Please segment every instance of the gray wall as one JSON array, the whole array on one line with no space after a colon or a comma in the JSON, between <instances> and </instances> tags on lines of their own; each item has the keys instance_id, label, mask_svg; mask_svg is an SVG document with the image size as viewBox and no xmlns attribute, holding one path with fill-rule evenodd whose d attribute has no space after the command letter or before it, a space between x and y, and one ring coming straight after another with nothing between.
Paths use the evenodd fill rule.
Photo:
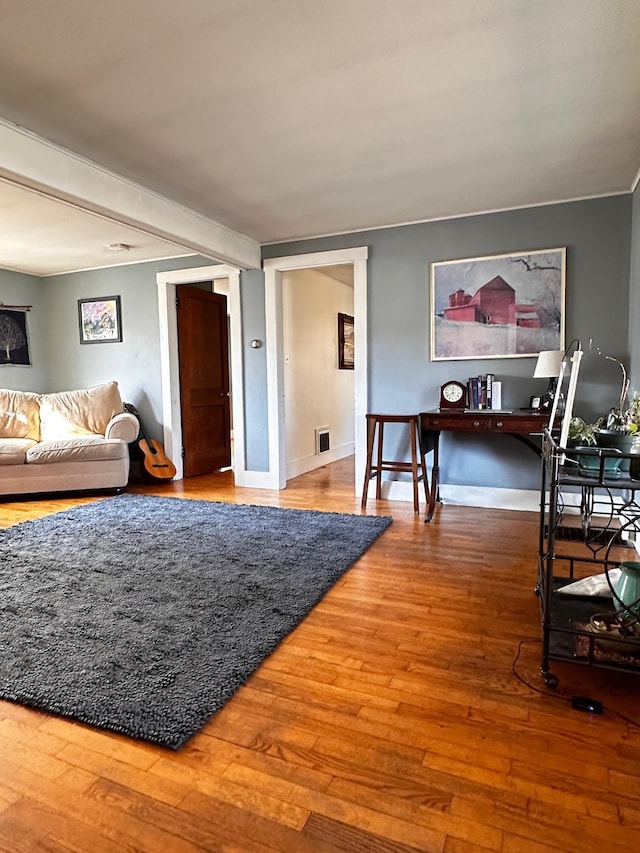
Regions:
<instances>
[{"instance_id":1,"label":"gray wall","mask_svg":"<svg viewBox=\"0 0 640 853\"><path fill-rule=\"evenodd\" d=\"M244 391L246 469L252 471L269 471L269 461L267 399L267 370L265 346L255 349L251 347L251 341L255 339L265 342L266 332L264 289L264 274L259 270L250 270L241 274L241 295L243 331Z\"/></svg>"},{"instance_id":2,"label":"gray wall","mask_svg":"<svg viewBox=\"0 0 640 853\"><path fill-rule=\"evenodd\" d=\"M60 390L87 387L114 379L118 381L123 400L134 404L141 414L146 433L162 441L161 417L162 412L160 350L156 272L208 265L212 262L204 258L188 257L114 267L49 277L45 280L47 317L53 331L49 358L55 367L48 390ZM123 342L80 345L78 323L78 299L121 295Z\"/></svg>"},{"instance_id":3,"label":"gray wall","mask_svg":"<svg viewBox=\"0 0 640 853\"><path fill-rule=\"evenodd\" d=\"M640 392L640 337L634 334L640 327L640 183L634 192L633 200L631 251L630 300L629 316L630 368L631 384L632 390Z\"/></svg>"},{"instance_id":4,"label":"gray wall","mask_svg":"<svg viewBox=\"0 0 640 853\"><path fill-rule=\"evenodd\" d=\"M31 391L40 393L49 390L52 374L50 350L54 332L47 309L45 280L37 277L0 269L0 303L6 306L17 305L29 305L33 307L26 315L26 320L30 354L32 366L0 365L0 386L8 389Z\"/></svg>"},{"instance_id":5,"label":"gray wall","mask_svg":"<svg viewBox=\"0 0 640 853\"><path fill-rule=\"evenodd\" d=\"M264 247L263 256L268 258L364 245L368 246L370 388L369 411L414 412L437 406L440 384L448 378L462 379L492 370L503 383L503 407L516 408L527 405L531 394L543 392L547 382L532 379L535 358L521 358L440 362L429 362L429 275L431 262L562 246L567 246L566 339L580 338L585 350L591 339L603 352L628 362L628 321L632 196L627 195L420 224ZM535 456L514 441L477 436L446 435L443 439L442 481L452 484L485 485L536 488L540 469ZM590 419L608 410L619 394L619 368L592 352L585 353L575 410Z\"/></svg>"},{"instance_id":6,"label":"gray wall","mask_svg":"<svg viewBox=\"0 0 640 853\"><path fill-rule=\"evenodd\" d=\"M628 363L631 355L636 380L640 382L640 356L636 342L629 347L629 327L640 322L640 196L634 194L420 224L264 247L264 258L365 245L369 247L369 292L370 410L416 412L437 406L439 385L448 378L462 379L491 370L503 381L503 406L516 408L527 404L531 394L542 392L547 382L533 379L534 358L476 361L429 362L429 274L431 262L509 252L567 246L566 328L568 342L579 337L587 350L589 338L603 351ZM45 280L0 270L0 302L34 304L28 318L34 367L28 368L3 367L3 386L43 391L86 386L117 378L123 396L139 408L148 431L161 437L161 384L156 272L211 264L209 259L191 257L50 277ZM534 455L513 440L445 435L443 442L443 483L538 488L539 465ZM268 468L266 348L251 349L252 338L265 339L264 276L256 270L241 275L247 469L260 471ZM591 420L615 403L619 389L620 369L588 350L583 360L575 410ZM123 343L79 345L77 299L120 294L122 301Z\"/></svg>"}]
</instances>

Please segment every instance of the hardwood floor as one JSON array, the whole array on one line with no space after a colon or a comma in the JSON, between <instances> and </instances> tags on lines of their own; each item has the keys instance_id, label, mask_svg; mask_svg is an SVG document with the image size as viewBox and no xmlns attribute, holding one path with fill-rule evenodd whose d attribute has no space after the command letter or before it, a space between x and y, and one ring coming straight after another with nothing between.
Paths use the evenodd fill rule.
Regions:
<instances>
[{"instance_id":1,"label":"hardwood floor","mask_svg":"<svg viewBox=\"0 0 640 853\"><path fill-rule=\"evenodd\" d=\"M637 850L640 843L640 730L614 712L640 722L640 678L555 664L560 696L589 695L603 702L606 713L597 717L574 711L540 682L539 606L534 593L538 520L534 514L447 506L438 510L430 526L414 515L411 504L369 501L368 512L393 515L393 524L217 715L185 747L174 753L7 702L0 703L0 851L147 851L151 853L190 851L356 851L444 853L582 853ZM235 489L230 472L132 491L205 499L359 513L359 496L354 493L350 459L297 478L282 492ZM84 502L76 499L8 502L0 506L0 526L4 527ZM517 671L541 693L520 683L511 672L520 639L532 640L523 645Z\"/></svg>"}]
</instances>

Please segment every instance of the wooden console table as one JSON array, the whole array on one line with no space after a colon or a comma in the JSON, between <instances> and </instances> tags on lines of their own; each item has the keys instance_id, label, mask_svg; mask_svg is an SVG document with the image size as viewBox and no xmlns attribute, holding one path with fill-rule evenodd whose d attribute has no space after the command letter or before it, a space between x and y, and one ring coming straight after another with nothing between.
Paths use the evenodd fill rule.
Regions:
<instances>
[{"instance_id":1,"label":"wooden console table","mask_svg":"<svg viewBox=\"0 0 640 853\"><path fill-rule=\"evenodd\" d=\"M548 413L530 412L526 410L507 412L484 410L434 410L420 413L419 418L422 450L425 454L433 450L433 463L427 512L425 523L431 522L439 498L439 440L441 431L454 431L504 433L522 442L541 457L541 448L530 436L542 434L548 423L549 417Z\"/></svg>"}]
</instances>

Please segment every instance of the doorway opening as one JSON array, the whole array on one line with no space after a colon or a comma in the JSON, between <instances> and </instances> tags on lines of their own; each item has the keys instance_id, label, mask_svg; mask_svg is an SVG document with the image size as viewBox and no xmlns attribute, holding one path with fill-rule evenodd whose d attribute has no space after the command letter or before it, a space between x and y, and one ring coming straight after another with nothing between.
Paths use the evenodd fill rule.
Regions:
<instances>
[{"instance_id":1,"label":"doorway opening","mask_svg":"<svg viewBox=\"0 0 640 853\"><path fill-rule=\"evenodd\" d=\"M330 265L282 272L285 434L286 474L288 480L354 454L354 376L353 361L340 360L340 318L353 319L353 264ZM344 350L344 320L342 349Z\"/></svg>"},{"instance_id":2,"label":"doorway opening","mask_svg":"<svg viewBox=\"0 0 640 853\"><path fill-rule=\"evenodd\" d=\"M233 431L233 444L232 463L235 485L240 486L252 485L248 480L245 465L243 368L241 324L240 289L240 270L228 265L220 264L158 273L156 277L159 306L162 388L164 436L164 446L177 467L176 479L183 479L182 448L183 444L176 302L176 289L181 284L194 285L204 281L213 282L213 289L225 291L224 279L228 281L228 294L230 371L233 388L231 400Z\"/></svg>"},{"instance_id":3,"label":"doorway opening","mask_svg":"<svg viewBox=\"0 0 640 853\"><path fill-rule=\"evenodd\" d=\"M269 450L269 487L281 489L286 487L287 475L286 454L283 307L283 276L287 271L327 267L337 265L353 265L353 301L355 356L353 405L355 457L355 489L366 460L366 415L368 404L367 296L367 246L348 249L277 258L264 261L268 392Z\"/></svg>"},{"instance_id":4,"label":"doorway opening","mask_svg":"<svg viewBox=\"0 0 640 853\"><path fill-rule=\"evenodd\" d=\"M229 362L227 296L214 291L214 282L203 282L195 285L177 285L178 343L181 396L181 416L183 443L183 477L191 477L231 468L230 370Z\"/></svg>"}]
</instances>

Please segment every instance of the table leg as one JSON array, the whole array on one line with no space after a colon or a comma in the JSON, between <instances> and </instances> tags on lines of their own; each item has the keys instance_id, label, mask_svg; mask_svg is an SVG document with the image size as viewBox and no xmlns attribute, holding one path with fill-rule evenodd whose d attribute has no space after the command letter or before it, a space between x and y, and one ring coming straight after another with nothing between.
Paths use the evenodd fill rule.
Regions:
<instances>
[{"instance_id":1,"label":"table leg","mask_svg":"<svg viewBox=\"0 0 640 853\"><path fill-rule=\"evenodd\" d=\"M425 523L429 523L433 517L436 503L439 499L439 442L440 432L434 432L433 437L433 465L431 475L431 480L427 512Z\"/></svg>"}]
</instances>

